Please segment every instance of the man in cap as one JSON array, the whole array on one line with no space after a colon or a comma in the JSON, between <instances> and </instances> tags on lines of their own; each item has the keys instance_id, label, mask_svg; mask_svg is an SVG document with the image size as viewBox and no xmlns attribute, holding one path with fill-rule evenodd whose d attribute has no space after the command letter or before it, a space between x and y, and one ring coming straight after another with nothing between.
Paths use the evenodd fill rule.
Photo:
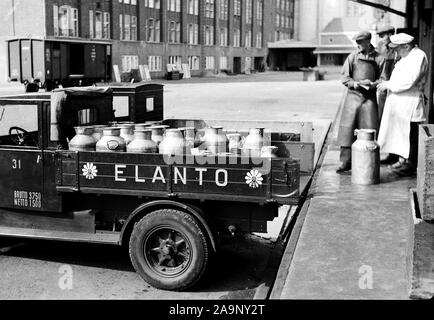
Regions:
<instances>
[{"instance_id":1,"label":"man in cap","mask_svg":"<svg viewBox=\"0 0 434 320\"><path fill-rule=\"evenodd\" d=\"M396 57L396 53L393 49L389 47L390 41L390 36L395 35L395 28L391 26L385 26L378 29L377 34L379 38L378 47L377 51L383 56L385 60L384 71L385 80L389 80L395 63ZM388 93L383 93L378 96L378 103L379 119L381 123L381 121L385 100Z\"/></svg>"},{"instance_id":2,"label":"man in cap","mask_svg":"<svg viewBox=\"0 0 434 320\"><path fill-rule=\"evenodd\" d=\"M381 27L377 30L377 34L379 38L377 49L377 51L385 58L384 73L385 80L389 80L393 69L395 64L397 60L397 55L394 49L389 47L390 42L390 37L395 34L395 27L388 25L385 26ZM379 120L381 125L382 113L383 115L384 106L387 95L387 91L377 92L378 112ZM399 156L392 154L381 154L381 164L392 164L399 160Z\"/></svg>"},{"instance_id":3,"label":"man in cap","mask_svg":"<svg viewBox=\"0 0 434 320\"><path fill-rule=\"evenodd\" d=\"M418 127L420 123L426 120L424 110L425 104L424 87L428 70L428 62L426 54L414 44L414 37L404 33L400 33L390 37L391 42L388 46L393 47L401 59L396 64L393 70L389 81L384 81L378 85L378 91L388 91L378 139L382 152L396 154L403 158L400 161L391 166L392 170L399 175L404 176L414 175L417 165Z\"/></svg>"},{"instance_id":4,"label":"man in cap","mask_svg":"<svg viewBox=\"0 0 434 320\"><path fill-rule=\"evenodd\" d=\"M347 57L342 70L342 82L348 89L342 111L338 136L337 143L341 148L340 160L341 164L335 172L340 173L351 170L351 146L354 141L354 129L373 129L378 130L379 124L376 94L376 87L383 75L384 65L384 59L374 48L371 43L371 33L367 31L362 31L354 37L358 48Z\"/></svg>"}]
</instances>

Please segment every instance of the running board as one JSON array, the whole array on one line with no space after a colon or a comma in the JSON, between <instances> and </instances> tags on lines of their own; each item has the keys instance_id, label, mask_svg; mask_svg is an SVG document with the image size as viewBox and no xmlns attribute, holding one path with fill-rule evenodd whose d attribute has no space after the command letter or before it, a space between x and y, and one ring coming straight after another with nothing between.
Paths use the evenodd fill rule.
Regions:
<instances>
[{"instance_id":1,"label":"running board","mask_svg":"<svg viewBox=\"0 0 434 320\"><path fill-rule=\"evenodd\" d=\"M35 239L52 240L72 242L93 243L102 244L106 244L119 245L120 233L108 232L86 233L80 232L60 231L46 230L26 228L6 227L0 227L0 236L4 236L22 238Z\"/></svg>"}]
</instances>

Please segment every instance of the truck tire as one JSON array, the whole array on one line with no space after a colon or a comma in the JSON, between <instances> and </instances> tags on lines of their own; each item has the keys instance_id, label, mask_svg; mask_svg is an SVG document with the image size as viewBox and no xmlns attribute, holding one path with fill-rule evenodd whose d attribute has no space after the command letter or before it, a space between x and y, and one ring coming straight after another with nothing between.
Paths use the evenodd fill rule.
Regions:
<instances>
[{"instance_id":1,"label":"truck tire","mask_svg":"<svg viewBox=\"0 0 434 320\"><path fill-rule=\"evenodd\" d=\"M132 263L136 271L147 283L159 289L180 291L188 289L195 285L202 277L207 267L209 258L209 241L196 219L189 214L182 211L171 209L161 209L148 214L135 224L129 243L129 252Z\"/></svg>"}]
</instances>

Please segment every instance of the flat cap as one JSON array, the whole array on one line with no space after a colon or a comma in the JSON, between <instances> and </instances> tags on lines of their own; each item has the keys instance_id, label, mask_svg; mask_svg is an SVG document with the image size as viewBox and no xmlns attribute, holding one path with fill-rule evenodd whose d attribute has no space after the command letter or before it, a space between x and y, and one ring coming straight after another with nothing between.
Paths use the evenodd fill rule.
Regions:
<instances>
[{"instance_id":1,"label":"flat cap","mask_svg":"<svg viewBox=\"0 0 434 320\"><path fill-rule=\"evenodd\" d=\"M370 32L368 31L362 31L358 33L358 34L352 39L356 41L365 40L370 40L372 36Z\"/></svg>"},{"instance_id":2,"label":"flat cap","mask_svg":"<svg viewBox=\"0 0 434 320\"><path fill-rule=\"evenodd\" d=\"M394 34L395 32L395 28L393 26L387 25L386 26L380 27L377 31L377 35L383 34L386 33L390 33Z\"/></svg>"},{"instance_id":3,"label":"flat cap","mask_svg":"<svg viewBox=\"0 0 434 320\"><path fill-rule=\"evenodd\" d=\"M414 37L405 33L399 33L395 35L392 35L390 38L391 44L390 42L389 47L396 47L403 44L407 44L412 42L414 41Z\"/></svg>"}]
</instances>

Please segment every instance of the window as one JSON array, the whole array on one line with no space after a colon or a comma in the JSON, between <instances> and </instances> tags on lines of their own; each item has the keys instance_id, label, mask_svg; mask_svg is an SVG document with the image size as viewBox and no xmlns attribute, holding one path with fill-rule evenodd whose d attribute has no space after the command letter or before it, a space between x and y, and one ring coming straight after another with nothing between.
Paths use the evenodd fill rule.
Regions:
<instances>
[{"instance_id":1,"label":"window","mask_svg":"<svg viewBox=\"0 0 434 320\"><path fill-rule=\"evenodd\" d=\"M241 16L241 0L235 0L234 3L234 16L239 17Z\"/></svg>"},{"instance_id":2,"label":"window","mask_svg":"<svg viewBox=\"0 0 434 320\"><path fill-rule=\"evenodd\" d=\"M276 27L280 27L280 14L276 14Z\"/></svg>"},{"instance_id":3,"label":"window","mask_svg":"<svg viewBox=\"0 0 434 320\"><path fill-rule=\"evenodd\" d=\"M220 19L224 20L228 20L228 0L221 0L220 3Z\"/></svg>"},{"instance_id":4,"label":"window","mask_svg":"<svg viewBox=\"0 0 434 320\"><path fill-rule=\"evenodd\" d=\"M72 32L71 36L76 37L78 37L78 9L74 8L71 8L72 16Z\"/></svg>"},{"instance_id":5,"label":"window","mask_svg":"<svg viewBox=\"0 0 434 320\"><path fill-rule=\"evenodd\" d=\"M137 40L137 17L135 16L131 16L126 14L122 15L121 13L119 20L120 26L120 39L123 40Z\"/></svg>"},{"instance_id":6,"label":"window","mask_svg":"<svg viewBox=\"0 0 434 320\"><path fill-rule=\"evenodd\" d=\"M228 44L228 29L226 28L220 28L220 45L223 46L227 46Z\"/></svg>"},{"instance_id":7,"label":"window","mask_svg":"<svg viewBox=\"0 0 434 320\"><path fill-rule=\"evenodd\" d=\"M119 16L119 24L120 36L120 40L123 40L124 39L124 35L123 20L123 16L121 13Z\"/></svg>"},{"instance_id":8,"label":"window","mask_svg":"<svg viewBox=\"0 0 434 320\"><path fill-rule=\"evenodd\" d=\"M348 17L358 17L363 15L364 13L364 5L360 4L355 2L347 1L347 12L346 12Z\"/></svg>"},{"instance_id":9,"label":"window","mask_svg":"<svg viewBox=\"0 0 434 320\"><path fill-rule=\"evenodd\" d=\"M124 39L122 40L130 40L131 38L130 21L130 15L124 15Z\"/></svg>"},{"instance_id":10,"label":"window","mask_svg":"<svg viewBox=\"0 0 434 320\"><path fill-rule=\"evenodd\" d=\"M188 14L195 15L199 15L199 0L188 0Z\"/></svg>"},{"instance_id":11,"label":"window","mask_svg":"<svg viewBox=\"0 0 434 320\"><path fill-rule=\"evenodd\" d=\"M151 42L160 42L160 20L152 19L154 18L149 18L148 20L147 18L146 29L146 41Z\"/></svg>"},{"instance_id":12,"label":"window","mask_svg":"<svg viewBox=\"0 0 434 320\"><path fill-rule=\"evenodd\" d=\"M240 30L238 29L234 29L234 33L233 44L234 47L240 47Z\"/></svg>"},{"instance_id":13,"label":"window","mask_svg":"<svg viewBox=\"0 0 434 320\"><path fill-rule=\"evenodd\" d=\"M123 55L122 57L121 55L122 68L122 72L130 72L132 68L133 69L138 69L139 65L139 60L137 55Z\"/></svg>"},{"instance_id":14,"label":"window","mask_svg":"<svg viewBox=\"0 0 434 320\"><path fill-rule=\"evenodd\" d=\"M252 24L252 14L253 16L252 7L252 0L247 0L246 3L246 23L248 24Z\"/></svg>"},{"instance_id":15,"label":"window","mask_svg":"<svg viewBox=\"0 0 434 320\"><path fill-rule=\"evenodd\" d=\"M110 39L111 38L110 33L110 13L106 12L104 12L103 15L103 38L108 39Z\"/></svg>"},{"instance_id":16,"label":"window","mask_svg":"<svg viewBox=\"0 0 434 320\"><path fill-rule=\"evenodd\" d=\"M148 63L149 71L161 71L162 69L162 57L160 56L149 56L148 59Z\"/></svg>"},{"instance_id":17,"label":"window","mask_svg":"<svg viewBox=\"0 0 434 320\"><path fill-rule=\"evenodd\" d=\"M53 7L53 30L55 36L74 37L78 37L78 9L74 8L70 6L63 6L59 7L55 4Z\"/></svg>"},{"instance_id":18,"label":"window","mask_svg":"<svg viewBox=\"0 0 434 320\"><path fill-rule=\"evenodd\" d=\"M252 43L252 32L253 31L250 30L246 31L245 36L245 47L251 47Z\"/></svg>"},{"instance_id":19,"label":"window","mask_svg":"<svg viewBox=\"0 0 434 320\"><path fill-rule=\"evenodd\" d=\"M137 40L137 16L131 16L131 35L130 40Z\"/></svg>"},{"instance_id":20,"label":"window","mask_svg":"<svg viewBox=\"0 0 434 320\"><path fill-rule=\"evenodd\" d=\"M210 18L214 18L214 0L205 0L205 17Z\"/></svg>"},{"instance_id":21,"label":"window","mask_svg":"<svg viewBox=\"0 0 434 320\"><path fill-rule=\"evenodd\" d=\"M37 144L38 142L38 104L30 105L14 105L6 104L0 106L0 113L2 124L0 127L0 145L16 145L11 138L12 138L9 134L9 129L12 124L24 129L30 133L31 133L31 137L26 135L23 138L25 139L24 143L27 147L32 146L36 146L33 141L33 138ZM13 129L12 134L14 140L18 140L17 131Z\"/></svg>"},{"instance_id":22,"label":"window","mask_svg":"<svg viewBox=\"0 0 434 320\"><path fill-rule=\"evenodd\" d=\"M226 56L221 56L220 59L220 70L223 70L228 69L228 57Z\"/></svg>"},{"instance_id":23,"label":"window","mask_svg":"<svg viewBox=\"0 0 434 320\"><path fill-rule=\"evenodd\" d=\"M214 27L212 26L206 25L204 26L205 32L205 45L214 45Z\"/></svg>"},{"instance_id":24,"label":"window","mask_svg":"<svg viewBox=\"0 0 434 320\"><path fill-rule=\"evenodd\" d=\"M199 29L198 24L188 24L187 27L187 35L188 39L187 40L188 44L198 44L199 42L198 37L198 33Z\"/></svg>"},{"instance_id":25,"label":"window","mask_svg":"<svg viewBox=\"0 0 434 320\"><path fill-rule=\"evenodd\" d=\"M181 12L181 0L167 0L167 10L170 11L177 12Z\"/></svg>"},{"instance_id":26,"label":"window","mask_svg":"<svg viewBox=\"0 0 434 320\"><path fill-rule=\"evenodd\" d=\"M160 0L145 0L145 7L153 8L156 9L160 9Z\"/></svg>"},{"instance_id":27,"label":"window","mask_svg":"<svg viewBox=\"0 0 434 320\"><path fill-rule=\"evenodd\" d=\"M181 41L180 37L181 35L181 31L180 33L181 27L179 22L171 21L169 21L168 35L169 43L180 43Z\"/></svg>"},{"instance_id":28,"label":"window","mask_svg":"<svg viewBox=\"0 0 434 320\"><path fill-rule=\"evenodd\" d=\"M262 48L262 39L263 37L262 32L258 32L256 35L256 48Z\"/></svg>"},{"instance_id":29,"label":"window","mask_svg":"<svg viewBox=\"0 0 434 320\"><path fill-rule=\"evenodd\" d=\"M95 38L99 39L102 38L103 33L102 32L102 12L98 11L96 11L95 14Z\"/></svg>"},{"instance_id":30,"label":"window","mask_svg":"<svg viewBox=\"0 0 434 320\"><path fill-rule=\"evenodd\" d=\"M179 70L183 69L181 68L182 64L182 57L180 56L169 56L169 64L174 65L175 65L178 70Z\"/></svg>"},{"instance_id":31,"label":"window","mask_svg":"<svg viewBox=\"0 0 434 320\"><path fill-rule=\"evenodd\" d=\"M275 41L277 41L281 40L280 37L280 31L276 31L275 34Z\"/></svg>"},{"instance_id":32,"label":"window","mask_svg":"<svg viewBox=\"0 0 434 320\"><path fill-rule=\"evenodd\" d=\"M90 38L94 38L94 22L93 18L94 18L93 10L89 10L89 34Z\"/></svg>"},{"instance_id":33,"label":"window","mask_svg":"<svg viewBox=\"0 0 434 320\"><path fill-rule=\"evenodd\" d=\"M198 56L189 56L188 58L188 62L190 70L200 70L200 57Z\"/></svg>"},{"instance_id":34,"label":"window","mask_svg":"<svg viewBox=\"0 0 434 320\"><path fill-rule=\"evenodd\" d=\"M213 56L206 56L205 61L206 62L205 65L205 69L208 70L214 70L215 68L215 57Z\"/></svg>"},{"instance_id":35,"label":"window","mask_svg":"<svg viewBox=\"0 0 434 320\"><path fill-rule=\"evenodd\" d=\"M258 0L257 3L257 8L256 15L257 25L262 26L263 22L263 1Z\"/></svg>"}]
</instances>

